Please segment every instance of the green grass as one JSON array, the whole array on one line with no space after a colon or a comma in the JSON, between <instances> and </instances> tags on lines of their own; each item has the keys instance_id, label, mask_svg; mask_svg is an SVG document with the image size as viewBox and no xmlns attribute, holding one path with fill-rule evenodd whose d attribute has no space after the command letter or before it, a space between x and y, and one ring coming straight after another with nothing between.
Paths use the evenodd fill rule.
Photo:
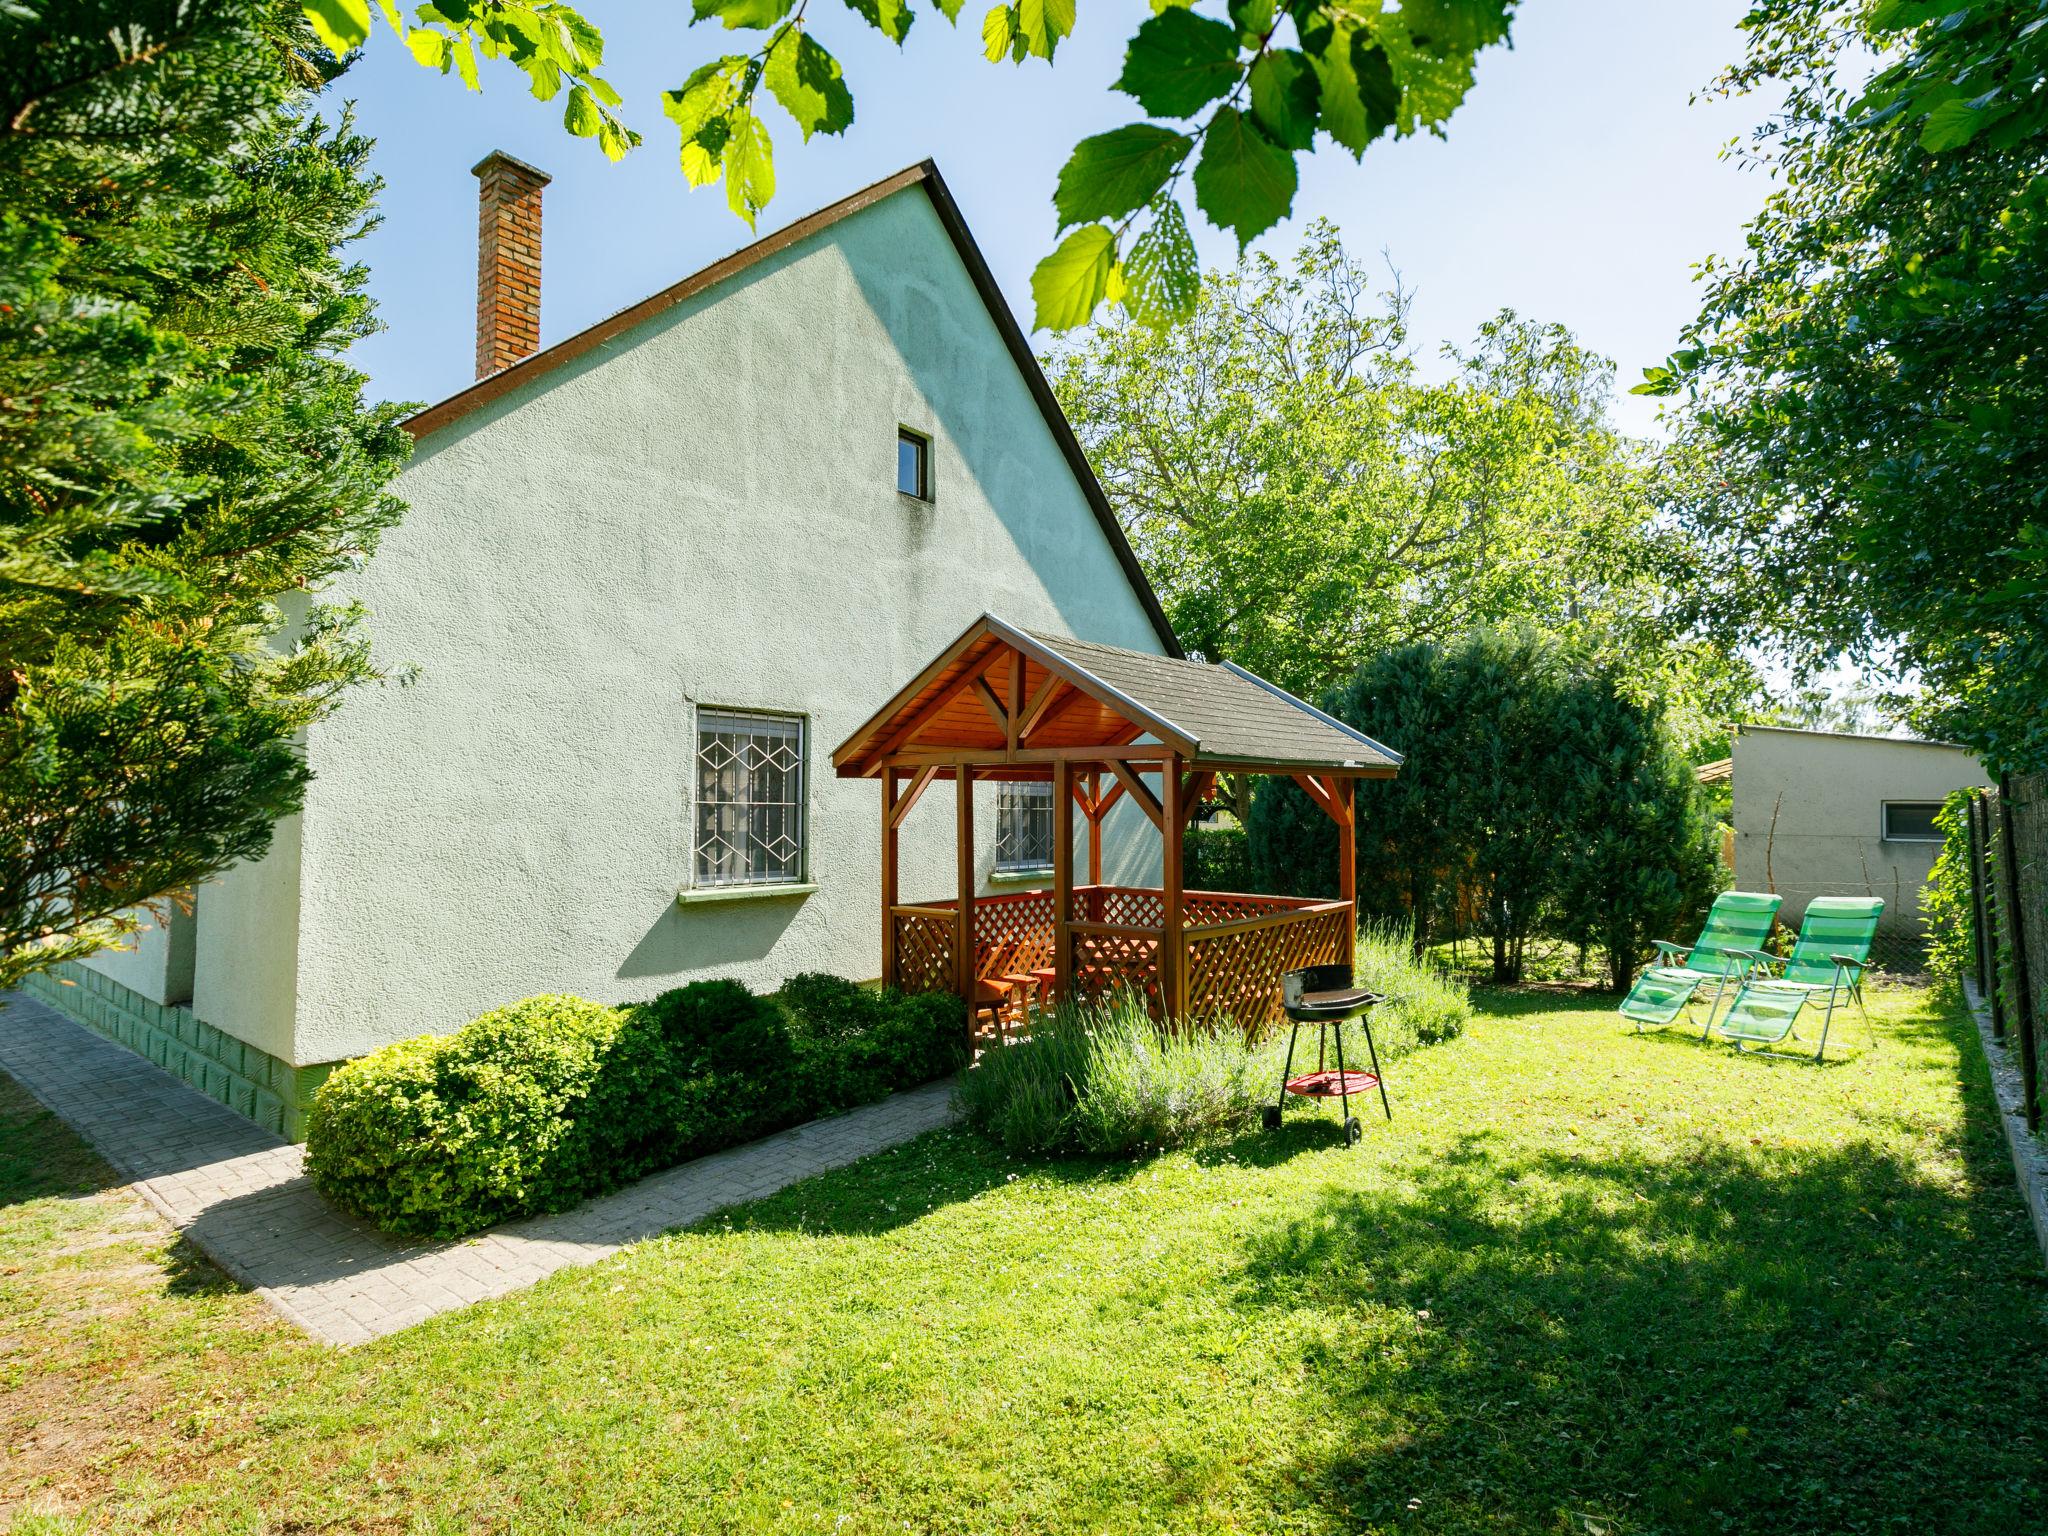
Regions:
<instances>
[{"instance_id":1,"label":"green grass","mask_svg":"<svg viewBox=\"0 0 2048 1536\"><path fill-rule=\"evenodd\" d=\"M1882 1049L1824 1068L1735 1056L1674 1033L1632 1038L1599 997L1484 994L1469 1032L1391 1069L1396 1118L1345 1151L1329 1118L1292 1114L1284 1131L1133 1164L1012 1162L965 1133L941 1134L514 1296L345 1354L307 1344L246 1296L208 1284L78 1157L61 1128L0 1098L0 1495L60 1506L23 1529L465 1532L1960 1532L1999 1536L2048 1529L2048 1292L2015 1194L1972 1033L1917 992L1881 993Z\"/></svg>"}]
</instances>

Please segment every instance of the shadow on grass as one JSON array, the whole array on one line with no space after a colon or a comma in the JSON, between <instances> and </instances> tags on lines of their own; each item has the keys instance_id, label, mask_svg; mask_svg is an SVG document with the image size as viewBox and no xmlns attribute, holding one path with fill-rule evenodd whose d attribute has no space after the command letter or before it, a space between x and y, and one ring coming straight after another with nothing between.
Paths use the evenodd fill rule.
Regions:
<instances>
[{"instance_id":1,"label":"shadow on grass","mask_svg":"<svg viewBox=\"0 0 2048 1536\"><path fill-rule=\"evenodd\" d=\"M1377 1189L1340 1191L1249 1245L1237 1284L1246 1309L1283 1313L1303 1342L1300 1467L1316 1502L1370 1528L1761 1532L1941 1531L1999 1536L2048 1528L2048 1352L2035 1254L2006 1183L1987 1095L1966 1092L1957 1150L1967 1178L1921 1167L1871 1139L1764 1149L1705 1137L1671 1157L1535 1148L1486 1132L1465 1135L1430 1159L1404 1163ZM1901 1040L1948 1043L1966 1080L1977 1069L1954 1021L1924 1009L1887 1031Z\"/></svg>"},{"instance_id":2,"label":"shadow on grass","mask_svg":"<svg viewBox=\"0 0 2048 1536\"><path fill-rule=\"evenodd\" d=\"M115 1187L123 1182L111 1167L55 1114L43 1106L11 1077L0 1072L0 1209L45 1198L87 1195Z\"/></svg>"}]
</instances>

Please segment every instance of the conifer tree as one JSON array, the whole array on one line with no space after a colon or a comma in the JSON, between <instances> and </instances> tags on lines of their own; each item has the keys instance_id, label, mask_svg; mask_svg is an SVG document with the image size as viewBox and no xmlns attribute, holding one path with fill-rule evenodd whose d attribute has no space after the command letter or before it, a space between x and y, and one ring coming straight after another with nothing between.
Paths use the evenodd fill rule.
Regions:
<instances>
[{"instance_id":1,"label":"conifer tree","mask_svg":"<svg viewBox=\"0 0 2048 1536\"><path fill-rule=\"evenodd\" d=\"M300 805L308 773L296 741L349 687L377 676L353 608L321 601L323 586L369 553L402 508L384 488L409 446L396 406L370 406L341 353L374 326L363 271L342 253L366 227L377 185L366 169L367 139L311 115L308 93L334 66L292 7L261 0L13 0L0 7L0 984L110 945L137 926L136 912L267 848L274 822Z\"/></svg>"}]
</instances>

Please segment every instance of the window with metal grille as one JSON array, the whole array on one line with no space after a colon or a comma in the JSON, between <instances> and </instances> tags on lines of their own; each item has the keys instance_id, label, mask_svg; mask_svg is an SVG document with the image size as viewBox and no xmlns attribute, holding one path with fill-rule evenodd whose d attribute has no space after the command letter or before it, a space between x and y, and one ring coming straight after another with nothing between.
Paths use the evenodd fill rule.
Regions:
<instances>
[{"instance_id":1,"label":"window with metal grille","mask_svg":"<svg viewBox=\"0 0 2048 1536\"><path fill-rule=\"evenodd\" d=\"M996 869L1001 872L1025 872L1046 870L1052 866L1054 841L1052 787L1045 783L1004 783L997 784Z\"/></svg>"},{"instance_id":2,"label":"window with metal grille","mask_svg":"<svg viewBox=\"0 0 2048 1536\"><path fill-rule=\"evenodd\" d=\"M1943 836L1934 819L1942 807L1940 802L1883 802L1883 839L1887 841L1942 842Z\"/></svg>"},{"instance_id":3,"label":"window with metal grille","mask_svg":"<svg viewBox=\"0 0 2048 1536\"><path fill-rule=\"evenodd\" d=\"M696 789L696 885L705 886L793 883L802 880L804 829L804 723L795 717L699 711Z\"/></svg>"}]
</instances>

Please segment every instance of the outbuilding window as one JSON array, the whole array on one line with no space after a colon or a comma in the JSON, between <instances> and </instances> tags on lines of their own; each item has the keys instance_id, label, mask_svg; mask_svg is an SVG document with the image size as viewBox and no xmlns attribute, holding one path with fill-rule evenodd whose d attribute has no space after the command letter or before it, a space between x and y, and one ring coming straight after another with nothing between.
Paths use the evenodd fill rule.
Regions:
<instances>
[{"instance_id":1,"label":"outbuilding window","mask_svg":"<svg viewBox=\"0 0 2048 1536\"><path fill-rule=\"evenodd\" d=\"M701 887L796 883L804 877L804 723L801 717L705 710L699 712L696 784L696 884Z\"/></svg>"},{"instance_id":2,"label":"outbuilding window","mask_svg":"<svg viewBox=\"0 0 2048 1536\"><path fill-rule=\"evenodd\" d=\"M932 500L929 439L907 428L899 428L898 488L901 493L922 500Z\"/></svg>"},{"instance_id":3,"label":"outbuilding window","mask_svg":"<svg viewBox=\"0 0 2048 1536\"><path fill-rule=\"evenodd\" d=\"M1054 843L1052 786L1046 783L1024 782L1001 782L997 784L996 871L1004 873L1031 873L1051 869Z\"/></svg>"},{"instance_id":4,"label":"outbuilding window","mask_svg":"<svg viewBox=\"0 0 2048 1536\"><path fill-rule=\"evenodd\" d=\"M1898 802L1888 801L1883 803L1883 839L1887 841L1937 843L1943 841L1943 836L1934 819L1941 808L1941 802Z\"/></svg>"}]
</instances>

